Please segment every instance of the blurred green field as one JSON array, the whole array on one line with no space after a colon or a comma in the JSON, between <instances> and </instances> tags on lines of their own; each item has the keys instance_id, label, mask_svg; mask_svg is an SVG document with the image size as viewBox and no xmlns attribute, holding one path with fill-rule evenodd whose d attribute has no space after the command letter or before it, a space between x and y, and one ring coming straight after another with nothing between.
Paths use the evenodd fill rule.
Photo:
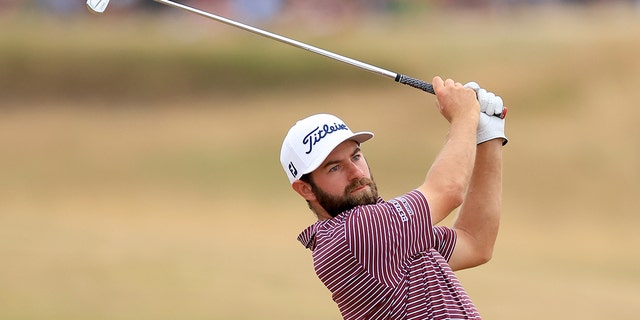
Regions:
<instances>
[{"instance_id":1,"label":"blurred green field","mask_svg":"<svg viewBox=\"0 0 640 320\"><path fill-rule=\"evenodd\" d=\"M364 149L385 199L418 186L445 137L446 123L436 112L433 97L375 75L261 38L177 13L154 17L107 16L54 19L35 15L0 19L0 60L0 148L4 151L0 161L0 319L118 319L339 319L339 314L329 294L313 273L310 255L295 239L299 231L316 220L304 202L291 191L277 161L282 138L293 121L315 112L338 113L355 130L373 130L377 135ZM327 33L284 25L272 25L272 30L345 55L426 80L437 74L464 82L474 80L502 96L510 108L507 126L510 142L505 151L504 216L494 259L487 265L458 274L485 319L636 319L640 309L640 265L637 198L640 190L640 136L638 94L640 74L640 14L627 8L597 8L590 10L531 10L485 13L419 13L407 19L363 20Z\"/></svg>"}]
</instances>

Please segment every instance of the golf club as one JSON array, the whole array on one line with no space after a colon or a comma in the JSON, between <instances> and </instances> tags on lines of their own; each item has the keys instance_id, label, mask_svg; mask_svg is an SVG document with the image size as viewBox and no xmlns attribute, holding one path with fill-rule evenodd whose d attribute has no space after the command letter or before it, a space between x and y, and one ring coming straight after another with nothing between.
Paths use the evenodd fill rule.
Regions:
<instances>
[{"instance_id":1,"label":"golf club","mask_svg":"<svg viewBox=\"0 0 640 320\"><path fill-rule=\"evenodd\" d=\"M434 94L433 86L430 83L378 67L350 58L325 50L276 34L263 30L201 10L168 0L152 0L154 1L169 6L187 11L250 32L299 48L354 66L365 70L385 76L392 79L397 82ZM103 13L108 5L109 0L87 0L86 5L89 11L96 14ZM507 108L505 107L502 113L494 115L502 118L506 117Z\"/></svg>"}]
</instances>

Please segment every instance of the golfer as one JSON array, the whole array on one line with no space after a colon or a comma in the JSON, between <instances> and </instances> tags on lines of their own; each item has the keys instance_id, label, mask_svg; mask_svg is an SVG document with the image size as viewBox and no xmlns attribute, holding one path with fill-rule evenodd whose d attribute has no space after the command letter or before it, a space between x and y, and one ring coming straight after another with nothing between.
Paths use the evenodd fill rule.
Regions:
<instances>
[{"instance_id":1,"label":"golfer","mask_svg":"<svg viewBox=\"0 0 640 320\"><path fill-rule=\"evenodd\" d=\"M330 291L344 319L481 319L479 313L456 277L454 271L477 266L487 262L491 257L498 230L501 201L502 149L507 140L504 133L504 120L492 115L503 113L502 99L472 83L466 85L436 76L433 81L438 110L449 123L449 131L444 145L426 174L424 183L408 193L387 201L380 198L367 161L360 145L374 136L369 132L354 132L341 120L333 115L317 114L299 121L288 131L282 146L280 160L294 190L305 199L319 220L299 234L298 240L312 252L316 274ZM459 206L459 212L452 227L435 226ZM407 146L408 155L420 145Z\"/></svg>"}]
</instances>

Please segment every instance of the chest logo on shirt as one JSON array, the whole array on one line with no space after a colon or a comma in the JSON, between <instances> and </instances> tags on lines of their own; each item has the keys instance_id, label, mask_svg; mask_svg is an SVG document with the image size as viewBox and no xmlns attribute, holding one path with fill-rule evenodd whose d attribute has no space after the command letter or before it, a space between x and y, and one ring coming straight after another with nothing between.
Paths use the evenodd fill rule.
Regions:
<instances>
[{"instance_id":1,"label":"chest logo on shirt","mask_svg":"<svg viewBox=\"0 0 640 320\"><path fill-rule=\"evenodd\" d=\"M399 198L399 199L402 203L406 209L408 214L411 215L415 214L414 213L408 201L403 197Z\"/></svg>"},{"instance_id":2,"label":"chest logo on shirt","mask_svg":"<svg viewBox=\"0 0 640 320\"><path fill-rule=\"evenodd\" d=\"M407 222L408 220L408 218L406 214L402 205L395 200L390 200L389 202L393 204L395 208L398 215L399 215L402 222Z\"/></svg>"},{"instance_id":3,"label":"chest logo on shirt","mask_svg":"<svg viewBox=\"0 0 640 320\"><path fill-rule=\"evenodd\" d=\"M393 199L389 201L389 202L393 204L396 210L396 211L400 217L401 221L406 222L408 221L408 217L407 214L411 216L415 214L409 203L404 197L398 197L400 198Z\"/></svg>"}]
</instances>

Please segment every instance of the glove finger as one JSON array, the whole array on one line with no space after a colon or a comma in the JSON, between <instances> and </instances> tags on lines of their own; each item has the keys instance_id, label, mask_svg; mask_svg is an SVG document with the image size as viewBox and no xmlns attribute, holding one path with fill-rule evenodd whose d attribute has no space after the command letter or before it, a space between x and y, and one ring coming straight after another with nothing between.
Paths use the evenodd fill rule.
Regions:
<instances>
[{"instance_id":1,"label":"glove finger","mask_svg":"<svg viewBox=\"0 0 640 320\"><path fill-rule=\"evenodd\" d=\"M475 82L469 82L463 86L466 88L470 88L477 92L480 88L479 84Z\"/></svg>"},{"instance_id":2,"label":"glove finger","mask_svg":"<svg viewBox=\"0 0 640 320\"><path fill-rule=\"evenodd\" d=\"M488 100L488 92L484 89L479 89L477 92L477 98L479 102L480 106L480 111L486 113L489 101Z\"/></svg>"},{"instance_id":3,"label":"glove finger","mask_svg":"<svg viewBox=\"0 0 640 320\"><path fill-rule=\"evenodd\" d=\"M488 92L482 88L482 92L479 91L478 96L480 102L481 100L481 111L491 116L502 113L503 107L503 102L501 97L497 96L493 92Z\"/></svg>"},{"instance_id":4,"label":"glove finger","mask_svg":"<svg viewBox=\"0 0 640 320\"><path fill-rule=\"evenodd\" d=\"M496 105L494 111L494 115L501 115L504 109L504 104L502 98L499 96L495 96L496 100Z\"/></svg>"},{"instance_id":5,"label":"glove finger","mask_svg":"<svg viewBox=\"0 0 640 320\"><path fill-rule=\"evenodd\" d=\"M494 93L490 92L488 92L487 97L487 103L486 114L490 115L494 115L497 105L498 102Z\"/></svg>"}]
</instances>

